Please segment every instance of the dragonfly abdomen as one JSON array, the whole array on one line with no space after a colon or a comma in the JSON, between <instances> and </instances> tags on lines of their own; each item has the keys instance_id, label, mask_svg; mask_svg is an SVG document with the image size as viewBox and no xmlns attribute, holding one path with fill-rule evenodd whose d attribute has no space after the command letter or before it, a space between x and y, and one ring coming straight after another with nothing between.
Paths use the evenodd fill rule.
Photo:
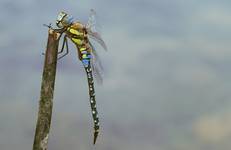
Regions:
<instances>
[{"instance_id":1,"label":"dragonfly abdomen","mask_svg":"<svg viewBox=\"0 0 231 150\"><path fill-rule=\"evenodd\" d=\"M92 57L87 57L92 55L85 53L83 54L82 55L82 62L84 66L87 76L89 90L90 102L92 114L93 119L94 123L94 141L93 143L95 144L99 131L99 123L98 112L97 112L95 96L94 83L93 78L92 71L90 63L90 58ZM86 58L85 56L86 54Z\"/></svg>"},{"instance_id":2,"label":"dragonfly abdomen","mask_svg":"<svg viewBox=\"0 0 231 150\"><path fill-rule=\"evenodd\" d=\"M86 66L85 69L87 74L88 82L89 90L90 102L91 108L94 124L94 144L95 144L97 136L98 136L99 128L99 121L98 114L96 106L95 93L94 87L94 83L93 79L92 72L90 65L89 64L87 68Z\"/></svg>"}]
</instances>

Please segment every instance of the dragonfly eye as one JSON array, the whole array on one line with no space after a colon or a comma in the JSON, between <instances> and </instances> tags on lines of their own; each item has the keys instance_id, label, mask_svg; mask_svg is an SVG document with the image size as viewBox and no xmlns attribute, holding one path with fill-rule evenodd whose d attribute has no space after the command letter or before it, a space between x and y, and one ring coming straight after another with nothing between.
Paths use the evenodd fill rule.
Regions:
<instances>
[{"instance_id":1,"label":"dragonfly eye","mask_svg":"<svg viewBox=\"0 0 231 150\"><path fill-rule=\"evenodd\" d=\"M62 23L64 18L68 15L64 12L60 12L57 17L56 21L56 25L61 28L63 27L63 23Z\"/></svg>"},{"instance_id":2,"label":"dragonfly eye","mask_svg":"<svg viewBox=\"0 0 231 150\"><path fill-rule=\"evenodd\" d=\"M60 21L67 15L65 12L60 12L58 15L57 20Z\"/></svg>"}]
</instances>

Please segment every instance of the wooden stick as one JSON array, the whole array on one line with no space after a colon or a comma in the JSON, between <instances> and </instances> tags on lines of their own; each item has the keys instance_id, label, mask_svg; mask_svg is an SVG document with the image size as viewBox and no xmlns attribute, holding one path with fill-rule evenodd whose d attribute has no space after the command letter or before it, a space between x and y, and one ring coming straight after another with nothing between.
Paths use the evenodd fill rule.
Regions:
<instances>
[{"instance_id":1,"label":"wooden stick","mask_svg":"<svg viewBox=\"0 0 231 150\"><path fill-rule=\"evenodd\" d=\"M34 139L33 150L47 150L48 144L48 140L50 128L52 112L53 101L53 97L55 81L56 69L59 40L61 34L50 28L48 32L48 39L44 65L43 72L41 87L40 99L39 104L39 109L37 122L35 134Z\"/></svg>"}]
</instances>

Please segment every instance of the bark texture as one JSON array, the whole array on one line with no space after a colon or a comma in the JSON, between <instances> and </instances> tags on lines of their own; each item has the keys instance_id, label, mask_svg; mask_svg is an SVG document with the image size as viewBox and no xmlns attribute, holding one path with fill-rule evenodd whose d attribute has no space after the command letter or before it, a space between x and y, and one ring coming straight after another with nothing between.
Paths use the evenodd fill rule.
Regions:
<instances>
[{"instance_id":1,"label":"bark texture","mask_svg":"<svg viewBox=\"0 0 231 150\"><path fill-rule=\"evenodd\" d=\"M42 78L41 89L39 105L39 109L37 122L35 134L34 139L33 150L47 150L48 144L49 133L50 129L52 112L53 100L54 87L55 83L56 69L57 60L58 46L60 34L51 29L49 29L48 34L48 39L46 51L45 55L45 59Z\"/></svg>"}]
</instances>

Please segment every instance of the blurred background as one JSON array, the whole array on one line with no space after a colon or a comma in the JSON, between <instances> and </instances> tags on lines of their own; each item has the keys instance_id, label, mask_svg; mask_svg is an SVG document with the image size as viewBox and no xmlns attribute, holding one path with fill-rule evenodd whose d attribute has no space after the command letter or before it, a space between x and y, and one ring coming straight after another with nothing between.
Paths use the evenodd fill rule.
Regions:
<instances>
[{"instance_id":1,"label":"blurred background","mask_svg":"<svg viewBox=\"0 0 231 150\"><path fill-rule=\"evenodd\" d=\"M74 0L23 0L19 1L7 0L0 0L0 129L0 150L21 150L32 149L34 134L37 118L42 73L44 58L42 54L46 50L47 34L47 28L43 24L55 23L56 17L59 11L63 10L73 15L76 19L86 23L92 7L97 12L102 29L102 35L110 51L104 52L100 46L96 46L105 69L104 86L96 86L96 98L101 124L101 133L96 145L92 147L92 120L90 110L86 77L82 65L78 59L75 47L70 45L70 54L57 63L57 69L51 130L49 140L49 150L84 150L88 149L107 150L194 150L229 150L231 146L231 103L230 99L231 79L231 58L230 44L231 38L231 0L190 0L186 1L180 0L103 0L99 1L89 0L80 1Z\"/></svg>"}]
</instances>

